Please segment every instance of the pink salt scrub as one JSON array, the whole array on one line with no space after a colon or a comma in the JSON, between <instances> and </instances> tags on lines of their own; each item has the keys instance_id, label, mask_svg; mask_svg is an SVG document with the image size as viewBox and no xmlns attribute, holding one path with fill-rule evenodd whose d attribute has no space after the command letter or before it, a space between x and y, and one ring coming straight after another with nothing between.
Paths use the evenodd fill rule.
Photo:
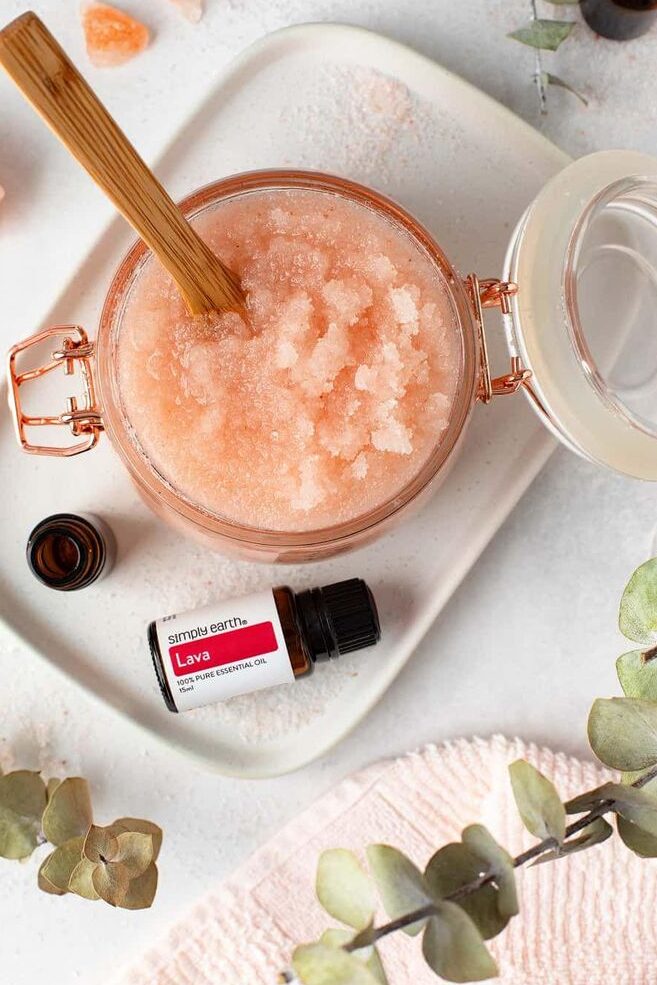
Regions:
<instances>
[{"instance_id":1,"label":"pink salt scrub","mask_svg":"<svg viewBox=\"0 0 657 985\"><path fill-rule=\"evenodd\" d=\"M147 261L130 292L119 337L119 379L124 409L143 452L177 490L204 509L236 523L268 530L300 531L323 528L361 516L394 497L421 470L448 424L459 379L461 350L456 318L444 285L433 265L407 234L376 213L330 192L285 189L256 191L218 204L193 222L215 252L240 275L248 300L250 327L236 314L190 317L170 277L153 258Z\"/></svg>"}]
</instances>

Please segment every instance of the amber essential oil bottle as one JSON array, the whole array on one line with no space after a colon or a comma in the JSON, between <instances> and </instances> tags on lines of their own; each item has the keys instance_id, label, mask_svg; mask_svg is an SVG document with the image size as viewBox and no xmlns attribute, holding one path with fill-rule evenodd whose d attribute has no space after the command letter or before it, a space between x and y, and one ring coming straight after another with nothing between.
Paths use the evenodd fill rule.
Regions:
<instances>
[{"instance_id":1,"label":"amber essential oil bottle","mask_svg":"<svg viewBox=\"0 0 657 985\"><path fill-rule=\"evenodd\" d=\"M36 578L47 587L60 591L74 591L87 587L109 573L113 563L115 552L114 538L111 531L99 517L88 514L59 513L50 516L39 522L30 533L26 550L28 566Z\"/></svg>"},{"instance_id":2,"label":"amber essential oil bottle","mask_svg":"<svg viewBox=\"0 0 657 985\"><path fill-rule=\"evenodd\" d=\"M597 33L605 37L617 40L636 38L647 32L657 19L657 0L580 0L582 13L589 26Z\"/></svg>"},{"instance_id":3,"label":"amber essential oil bottle","mask_svg":"<svg viewBox=\"0 0 657 985\"><path fill-rule=\"evenodd\" d=\"M377 607L370 589L362 579L356 578L296 593L286 586L240 598L211 604L201 609L156 620L148 626L148 641L159 686L167 708L173 712L185 711L241 694L292 681L311 672L316 663L376 644L381 636Z\"/></svg>"}]
</instances>

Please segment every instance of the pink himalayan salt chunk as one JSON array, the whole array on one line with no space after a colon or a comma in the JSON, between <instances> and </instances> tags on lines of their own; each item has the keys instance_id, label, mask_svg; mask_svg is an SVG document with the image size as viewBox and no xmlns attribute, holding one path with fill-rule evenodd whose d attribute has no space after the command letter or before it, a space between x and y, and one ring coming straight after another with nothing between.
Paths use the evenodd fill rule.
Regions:
<instances>
[{"instance_id":1,"label":"pink himalayan salt chunk","mask_svg":"<svg viewBox=\"0 0 657 985\"><path fill-rule=\"evenodd\" d=\"M141 450L180 492L209 511L233 521L267 529L297 531L319 528L359 517L394 497L422 468L448 426L459 381L461 348L456 318L442 277L407 235L376 214L341 197L320 191L277 190L253 192L219 204L193 221L213 250L238 272L247 291L250 327L236 314L190 317L170 278L153 258L146 262L131 289L119 335L118 373L124 406Z\"/></svg>"},{"instance_id":2,"label":"pink himalayan salt chunk","mask_svg":"<svg viewBox=\"0 0 657 985\"><path fill-rule=\"evenodd\" d=\"M149 44L150 34L146 26L123 11L107 4L92 2L85 2L82 7L81 14L87 52L93 65L97 67L113 67L124 63L143 51Z\"/></svg>"},{"instance_id":3,"label":"pink himalayan salt chunk","mask_svg":"<svg viewBox=\"0 0 657 985\"><path fill-rule=\"evenodd\" d=\"M203 4L202 0L170 0L180 11L186 19L193 23L197 23L201 20L203 12Z\"/></svg>"}]
</instances>

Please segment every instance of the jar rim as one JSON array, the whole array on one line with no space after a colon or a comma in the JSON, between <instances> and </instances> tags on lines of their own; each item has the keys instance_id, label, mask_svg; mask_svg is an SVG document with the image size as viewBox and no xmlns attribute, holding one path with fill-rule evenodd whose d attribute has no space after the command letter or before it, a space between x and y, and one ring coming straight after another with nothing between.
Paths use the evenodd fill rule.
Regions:
<instances>
[{"instance_id":1,"label":"jar rim","mask_svg":"<svg viewBox=\"0 0 657 985\"><path fill-rule=\"evenodd\" d=\"M407 211L382 194L350 180L320 172L288 169L266 169L236 174L208 184L194 191L179 203L186 216L191 219L221 201L249 192L278 189L297 189L333 192L374 210L405 230L439 270L454 307L461 344L460 375L449 423L416 476L394 495L371 511L330 526L300 531L271 530L245 525L213 513L178 490L155 466L140 447L121 398L115 346L124 305L134 280L151 253L143 241L137 240L126 253L113 278L101 313L96 346L99 395L105 429L114 447L138 485L147 495L205 531L241 547L292 549L347 545L354 536L364 534L391 519L429 486L451 456L464 430L476 398L478 381L478 357L476 327L465 284L429 232Z\"/></svg>"}]
</instances>

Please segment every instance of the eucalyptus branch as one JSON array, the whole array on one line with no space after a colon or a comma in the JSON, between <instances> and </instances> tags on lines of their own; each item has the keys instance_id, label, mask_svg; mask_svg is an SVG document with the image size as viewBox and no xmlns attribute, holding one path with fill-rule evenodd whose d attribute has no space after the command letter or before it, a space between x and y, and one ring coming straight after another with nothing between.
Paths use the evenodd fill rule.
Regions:
<instances>
[{"instance_id":1,"label":"eucalyptus branch","mask_svg":"<svg viewBox=\"0 0 657 985\"><path fill-rule=\"evenodd\" d=\"M540 113L544 116L547 112L547 94L550 86L556 86L566 90L577 97L586 106L587 99L564 79L545 70L543 52L556 52L564 41L569 37L575 27L576 21L541 17L536 0L530 0L530 17L528 22L519 28L509 33L508 37L534 49L534 70L533 79L538 95ZM554 4L575 4L578 0L550 0Z\"/></svg>"},{"instance_id":2,"label":"eucalyptus branch","mask_svg":"<svg viewBox=\"0 0 657 985\"><path fill-rule=\"evenodd\" d=\"M353 952L365 946L372 946L385 937L419 922L427 920L439 912L436 904L430 903L376 928L370 928L355 936L352 941L344 945L344 951ZM580 833L594 821L610 812L613 808L615 801L611 799L602 802L567 827L563 844L568 844L568 840ZM537 843L529 849L512 859L513 868L519 868L548 852L559 848L559 843L556 838L548 837ZM445 901L457 903L486 886L495 882L495 876L490 873L485 873L444 897ZM657 777L657 765L630 784L634 789L641 789ZM294 985L298 980L293 972L287 971L280 976L280 980L288 985Z\"/></svg>"},{"instance_id":3,"label":"eucalyptus branch","mask_svg":"<svg viewBox=\"0 0 657 985\"><path fill-rule=\"evenodd\" d=\"M534 766L520 758L508 767L513 794L523 824L538 841L513 858L481 823L464 827L460 839L438 848L422 872L400 849L383 843L366 847L367 869L353 852L344 848L326 849L319 858L316 881L317 898L327 913L344 926L327 929L316 942L299 945L292 955L292 970L283 973L281 981L305 985L324 985L331 980L348 985L388 985L377 942L397 931L422 932L422 954L427 964L439 978L467 982L487 980L498 974L496 963L487 948L487 941L503 931L519 910L515 870L532 863L547 862L594 847L613 835L613 829L603 816L615 813L617 834L629 850L641 858L657 858L657 798L641 790L657 778L657 558L642 565L631 578L621 600L619 626L625 636L642 647L620 655L615 667L625 696L595 700L588 718L588 737L592 750L604 765L623 774L622 782L608 782L565 803L554 784ZM379 899L391 920L377 927L373 925ZM568 815L582 815L568 825Z\"/></svg>"},{"instance_id":4,"label":"eucalyptus branch","mask_svg":"<svg viewBox=\"0 0 657 985\"><path fill-rule=\"evenodd\" d=\"M435 904L428 904L366 933L369 944L373 944L392 933L435 915L437 911ZM602 802L582 817L567 827L565 843L574 835L578 834L595 820L611 811L615 800L607 800ZM558 849L560 843L554 838L546 838L513 859L513 867L518 868L551 850ZM443 897L450 902L458 902L496 880L493 874L484 874ZM657 777L657 765L630 785L636 789L640 789ZM358 936L344 947L346 951L354 951L363 946L358 940Z\"/></svg>"}]
</instances>

